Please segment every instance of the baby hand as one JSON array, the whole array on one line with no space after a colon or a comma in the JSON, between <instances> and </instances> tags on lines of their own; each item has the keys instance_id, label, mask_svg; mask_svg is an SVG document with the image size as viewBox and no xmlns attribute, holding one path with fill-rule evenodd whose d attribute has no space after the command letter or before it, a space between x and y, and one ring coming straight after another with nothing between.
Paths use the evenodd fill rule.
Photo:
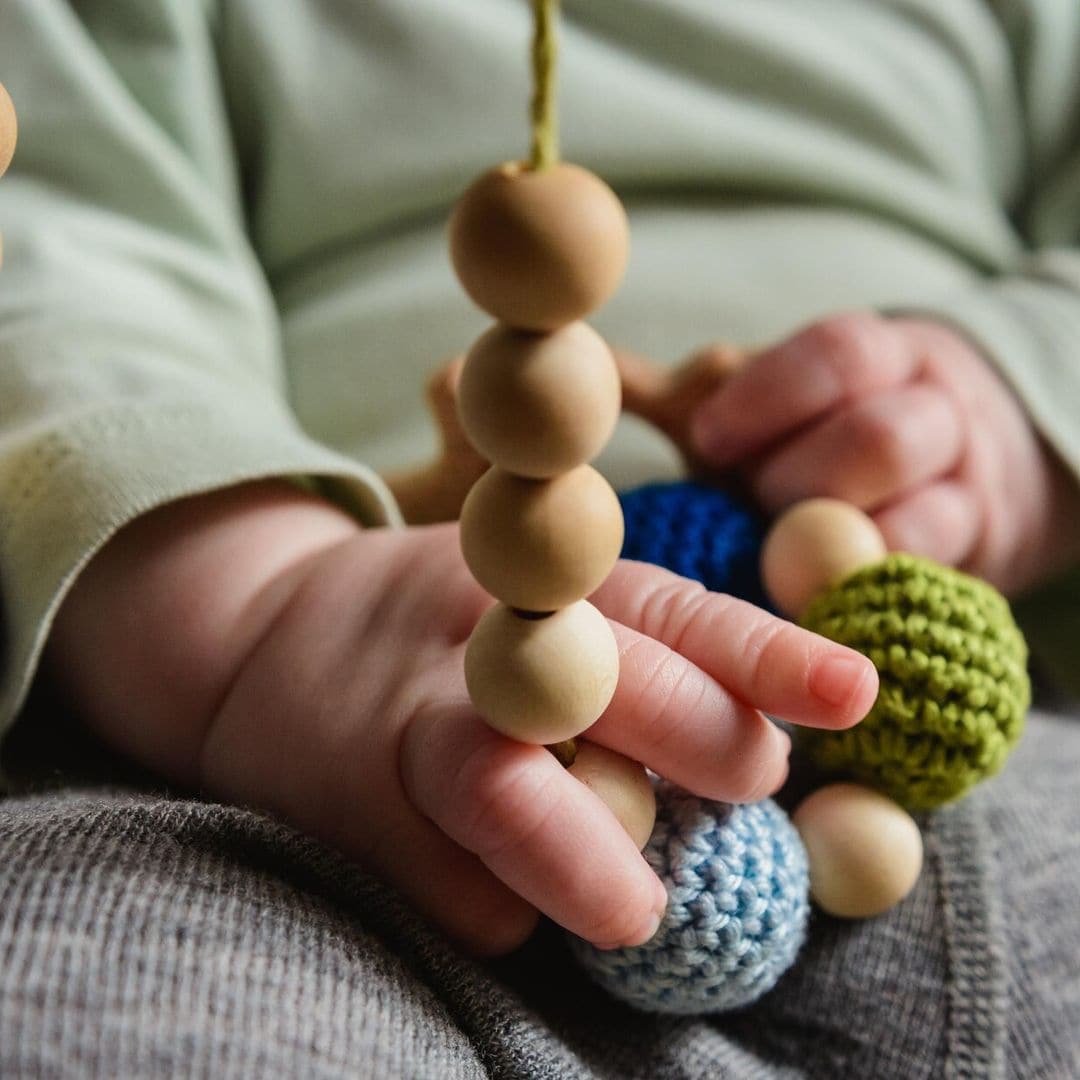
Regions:
<instances>
[{"instance_id":1,"label":"baby hand","mask_svg":"<svg viewBox=\"0 0 1080 1080\"><path fill-rule=\"evenodd\" d=\"M1022 408L995 370L971 344L947 327L930 321L849 314L825 319L756 356L701 404L692 420L693 436L701 456L712 466L739 469L764 507L774 513L803 498L826 495L844 499L873 514L890 549L910 551L970 570L1008 592L1020 591L1064 567L1077 553L1080 492L1055 457L1041 441Z\"/></svg>"},{"instance_id":2,"label":"baby hand","mask_svg":"<svg viewBox=\"0 0 1080 1080\"><path fill-rule=\"evenodd\" d=\"M384 879L466 946L487 953L505 952L527 938L540 911L601 946L641 942L652 934L665 899L663 888L610 811L543 748L513 742L486 726L470 705L463 678L464 642L492 600L474 583L460 555L455 524L403 530L360 530L327 506L282 486L254 485L169 506L125 529L83 573L54 629L53 659L86 716L113 742L167 775L231 801L259 806L342 851ZM876 675L867 659L756 609L644 564L621 563L593 599L612 622L622 657L616 697L587 737L636 759L701 795L732 801L756 800L774 791L786 777L789 740L759 709L811 727L847 728L866 714L876 695Z\"/></svg>"}]
</instances>

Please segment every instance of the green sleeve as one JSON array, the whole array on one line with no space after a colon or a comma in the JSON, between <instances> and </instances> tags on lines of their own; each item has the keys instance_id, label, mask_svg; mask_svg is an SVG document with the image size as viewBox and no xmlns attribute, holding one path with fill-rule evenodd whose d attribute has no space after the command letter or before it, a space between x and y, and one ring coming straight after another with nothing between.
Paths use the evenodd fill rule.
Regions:
<instances>
[{"instance_id":1,"label":"green sleeve","mask_svg":"<svg viewBox=\"0 0 1080 1080\"><path fill-rule=\"evenodd\" d=\"M1018 110L1002 110L999 97L986 91L979 115L984 129L971 145L1011 149L997 162L989 151L985 167L1011 177L996 186L1004 190L1008 211L1026 244L1011 267L922 309L952 324L971 338L998 364L1048 441L1080 478L1080 335L1080 5L1049 0L989 0L1007 44L997 66L998 81L1011 83ZM1020 116L1023 130L1014 133L1014 117Z\"/></svg>"},{"instance_id":2,"label":"green sleeve","mask_svg":"<svg viewBox=\"0 0 1080 1080\"><path fill-rule=\"evenodd\" d=\"M1080 5L1049 0L992 0L990 5L1008 45L999 70L1001 80L1013 83L1023 123L1019 138L1012 137L1010 119L987 98L981 114L985 128L975 145L1015 147L1016 160L1006 169L1020 180L1007 192L1008 210L1026 246L1014 265L950 295L919 305L919 311L948 323L977 344L995 364L1021 400L1041 433L1080 482ZM1016 605L1034 649L1057 680L1080 697L1080 671L1074 658L1080 645L1080 571L1074 570Z\"/></svg>"},{"instance_id":3,"label":"green sleeve","mask_svg":"<svg viewBox=\"0 0 1080 1080\"><path fill-rule=\"evenodd\" d=\"M363 520L380 524L397 519L392 499L374 472L306 437L290 411L274 302L245 236L240 181L218 82L212 5L195 0L112 0L107 4L72 5L62 0L4 0L0 8L0 72L20 115L20 140L11 172L0 183L0 230L4 235L4 264L0 277L0 594L3 619L0 734L10 725L23 701L56 608L79 571L114 532L141 513L171 500L260 477L283 476L325 485Z\"/></svg>"}]
</instances>

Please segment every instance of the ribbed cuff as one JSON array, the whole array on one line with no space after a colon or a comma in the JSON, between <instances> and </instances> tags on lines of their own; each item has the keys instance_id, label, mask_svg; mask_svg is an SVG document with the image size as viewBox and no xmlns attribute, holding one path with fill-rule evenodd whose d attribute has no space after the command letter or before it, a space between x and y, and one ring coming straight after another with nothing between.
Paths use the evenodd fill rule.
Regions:
<instances>
[{"instance_id":1,"label":"ribbed cuff","mask_svg":"<svg viewBox=\"0 0 1080 1080\"><path fill-rule=\"evenodd\" d=\"M253 480L280 477L312 478L323 493L366 524L398 525L402 522L392 495L375 472L305 436L288 413L268 404L256 409L247 400L241 409L221 400L184 399L128 405L90 412L58 429L15 432L0 455L0 583L5 619L1 644L6 667L0 675L0 736L10 727L24 702L57 610L81 570L114 533L141 514L172 501Z\"/></svg>"}]
</instances>

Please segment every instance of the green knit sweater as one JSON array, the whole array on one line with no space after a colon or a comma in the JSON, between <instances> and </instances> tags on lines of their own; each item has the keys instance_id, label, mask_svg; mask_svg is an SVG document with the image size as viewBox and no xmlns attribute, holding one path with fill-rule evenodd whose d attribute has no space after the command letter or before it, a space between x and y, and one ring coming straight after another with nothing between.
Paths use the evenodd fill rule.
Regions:
<instances>
[{"instance_id":1,"label":"green knit sweater","mask_svg":"<svg viewBox=\"0 0 1080 1080\"><path fill-rule=\"evenodd\" d=\"M519 0L133 0L77 4L54 0L4 0L0 8L0 75L20 110L21 138L13 170L0 184L5 265L0 277L0 590L3 612L0 730L17 716L58 604L83 565L118 527L162 502L264 475L311 477L368 522L395 522L396 508L374 470L424 459L433 446L420 395L425 373L484 327L451 277L443 228L452 200L476 172L526 151L528 7ZM607 177L630 208L634 249L626 284L595 321L608 338L671 361L709 338L759 344L827 312L859 306L924 311L949 321L976 340L999 365L1053 448L1080 475L1080 146L1080 6L1044 0L564 0L563 153ZM616 484L673 474L676 460L659 437L626 420L601 463ZM1059 588L1068 615L1035 620L1034 640L1067 661L1080 636L1080 604Z\"/></svg>"}]
</instances>

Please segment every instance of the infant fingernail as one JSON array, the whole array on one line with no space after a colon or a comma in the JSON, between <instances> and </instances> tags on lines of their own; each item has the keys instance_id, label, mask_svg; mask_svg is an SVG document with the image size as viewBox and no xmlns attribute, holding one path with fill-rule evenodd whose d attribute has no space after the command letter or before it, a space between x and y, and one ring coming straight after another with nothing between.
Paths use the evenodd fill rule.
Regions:
<instances>
[{"instance_id":1,"label":"infant fingernail","mask_svg":"<svg viewBox=\"0 0 1080 1080\"><path fill-rule=\"evenodd\" d=\"M821 660L812 668L809 678L809 688L814 695L829 706L841 708L858 697L869 675L870 666L865 660L855 656L840 656L832 655Z\"/></svg>"}]
</instances>

